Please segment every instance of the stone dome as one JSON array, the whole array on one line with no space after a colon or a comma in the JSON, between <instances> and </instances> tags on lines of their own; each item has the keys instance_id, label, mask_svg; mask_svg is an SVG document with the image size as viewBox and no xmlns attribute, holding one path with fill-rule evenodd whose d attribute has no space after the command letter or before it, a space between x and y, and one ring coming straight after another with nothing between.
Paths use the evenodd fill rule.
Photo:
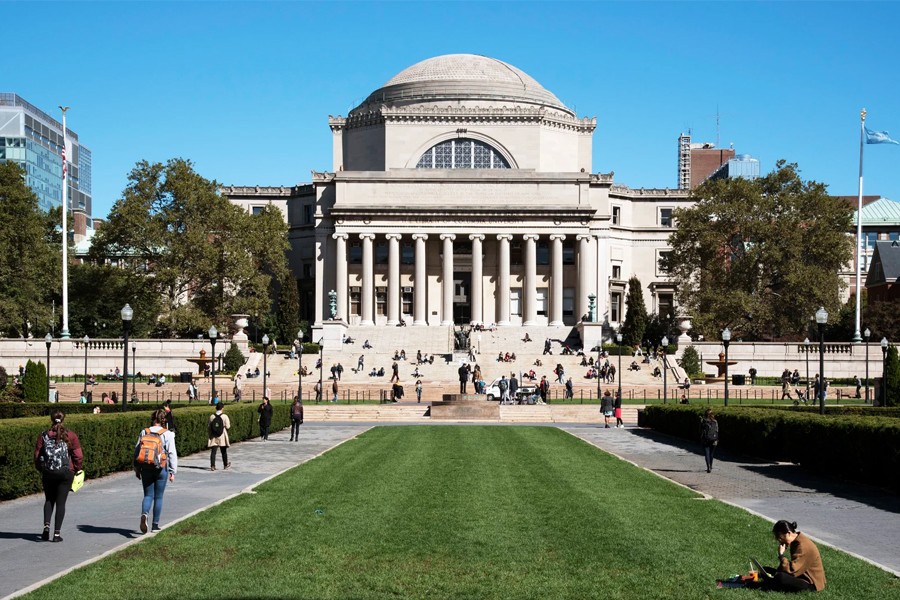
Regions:
<instances>
[{"instance_id":1,"label":"stone dome","mask_svg":"<svg viewBox=\"0 0 900 600\"><path fill-rule=\"evenodd\" d=\"M468 54L451 54L431 58L412 65L391 78L386 84L371 94L351 115L369 104L396 103L417 103L439 101L489 101L493 103L510 103L552 107L574 116L574 112L569 109L554 95L523 71L505 62L485 56Z\"/></svg>"}]
</instances>

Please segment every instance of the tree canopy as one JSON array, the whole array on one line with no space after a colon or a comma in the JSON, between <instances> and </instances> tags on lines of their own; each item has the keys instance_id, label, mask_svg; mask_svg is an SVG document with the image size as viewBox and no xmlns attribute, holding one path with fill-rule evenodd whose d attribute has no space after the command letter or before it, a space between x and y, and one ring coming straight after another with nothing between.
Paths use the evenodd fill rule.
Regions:
<instances>
[{"instance_id":1,"label":"tree canopy","mask_svg":"<svg viewBox=\"0 0 900 600\"><path fill-rule=\"evenodd\" d=\"M228 315L236 313L267 313L271 308L272 283L283 279L287 271L287 227L279 210L269 205L253 216L218 194L219 184L196 174L191 161L171 158L166 164L140 161L129 175L123 197L114 204L107 223L95 234L90 254L94 261L117 260L118 265L150 286L159 297L161 313L154 332L157 336L192 335L206 330L211 323L224 326L229 322Z\"/></svg>"},{"instance_id":2,"label":"tree canopy","mask_svg":"<svg viewBox=\"0 0 900 600\"><path fill-rule=\"evenodd\" d=\"M852 258L853 239L846 233L852 229L852 207L827 194L825 184L802 180L796 165L780 160L772 172L758 179L741 178L707 181L692 192L696 203L692 207L676 210L677 228L668 239L672 250L661 261L676 285L676 297L683 310L692 315L695 332L718 339L719 331L728 326L741 338L751 340L788 338L804 334L810 318L820 305L836 316L840 307L839 292L844 284L838 273Z\"/></svg>"}]
</instances>

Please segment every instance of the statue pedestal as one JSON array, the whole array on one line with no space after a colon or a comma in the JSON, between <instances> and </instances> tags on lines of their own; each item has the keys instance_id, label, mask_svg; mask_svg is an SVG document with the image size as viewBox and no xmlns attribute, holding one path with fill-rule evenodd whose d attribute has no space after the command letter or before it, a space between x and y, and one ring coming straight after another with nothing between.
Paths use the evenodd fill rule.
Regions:
<instances>
[{"instance_id":1,"label":"statue pedestal","mask_svg":"<svg viewBox=\"0 0 900 600\"><path fill-rule=\"evenodd\" d=\"M595 348L603 343L603 334L604 330L603 323L597 322L579 322L577 328L583 345L584 353L589 354Z\"/></svg>"},{"instance_id":2,"label":"statue pedestal","mask_svg":"<svg viewBox=\"0 0 900 600\"><path fill-rule=\"evenodd\" d=\"M320 332L321 345L328 351L338 351L342 349L345 336L349 326L344 322L340 320L324 320L322 324ZM315 337L309 341L319 342Z\"/></svg>"},{"instance_id":3,"label":"statue pedestal","mask_svg":"<svg viewBox=\"0 0 900 600\"><path fill-rule=\"evenodd\" d=\"M443 394L443 401L435 401L431 403L430 419L435 420L466 420L489 421L498 421L500 417L499 402L488 401L484 395L472 394Z\"/></svg>"}]
</instances>

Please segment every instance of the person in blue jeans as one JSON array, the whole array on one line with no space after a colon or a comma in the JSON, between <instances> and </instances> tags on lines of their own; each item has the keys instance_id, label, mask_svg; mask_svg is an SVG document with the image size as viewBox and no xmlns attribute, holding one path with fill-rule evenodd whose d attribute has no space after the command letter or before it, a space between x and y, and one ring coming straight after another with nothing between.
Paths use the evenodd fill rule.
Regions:
<instances>
[{"instance_id":1,"label":"person in blue jeans","mask_svg":"<svg viewBox=\"0 0 900 600\"><path fill-rule=\"evenodd\" d=\"M167 482L173 482L177 471L177 451L175 441L175 434L164 426L167 416L165 410L160 409L153 413L151 426L142 430L135 449L135 468L136 476L141 480L143 489L143 497L140 521L140 529L143 533L160 531L159 523L163 506L163 498ZM142 461L140 455L148 456L158 439L161 446L161 450L165 456L163 468ZM142 443L144 437L148 437L147 443ZM152 505L152 522L149 518ZM151 440L148 436L155 436Z\"/></svg>"}]
</instances>

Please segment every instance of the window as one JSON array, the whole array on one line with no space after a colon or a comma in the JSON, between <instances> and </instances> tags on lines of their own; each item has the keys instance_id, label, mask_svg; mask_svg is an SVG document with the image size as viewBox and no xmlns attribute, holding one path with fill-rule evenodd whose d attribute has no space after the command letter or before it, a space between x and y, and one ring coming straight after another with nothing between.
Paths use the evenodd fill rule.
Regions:
<instances>
[{"instance_id":1,"label":"window","mask_svg":"<svg viewBox=\"0 0 900 600\"><path fill-rule=\"evenodd\" d=\"M376 311L376 315L381 316L386 315L387 287L379 286L375 288Z\"/></svg>"},{"instance_id":2,"label":"window","mask_svg":"<svg viewBox=\"0 0 900 600\"><path fill-rule=\"evenodd\" d=\"M669 272L664 268L663 261L668 259L671 254L671 250L667 250L663 251L658 251L657 264L657 271L659 275L665 275Z\"/></svg>"},{"instance_id":3,"label":"window","mask_svg":"<svg viewBox=\"0 0 900 600\"><path fill-rule=\"evenodd\" d=\"M313 278L312 268L312 264L303 264L302 267L302 273L304 278L311 279Z\"/></svg>"},{"instance_id":4,"label":"window","mask_svg":"<svg viewBox=\"0 0 900 600\"><path fill-rule=\"evenodd\" d=\"M899 238L900 240L900 233L896 232L890 232L888 235L888 239L891 241L898 241Z\"/></svg>"},{"instance_id":5,"label":"window","mask_svg":"<svg viewBox=\"0 0 900 600\"><path fill-rule=\"evenodd\" d=\"M550 265L550 249L548 240L540 239L536 242L536 265Z\"/></svg>"},{"instance_id":6,"label":"window","mask_svg":"<svg viewBox=\"0 0 900 600\"><path fill-rule=\"evenodd\" d=\"M621 280L621 265L612 265L612 279L617 280Z\"/></svg>"},{"instance_id":7,"label":"window","mask_svg":"<svg viewBox=\"0 0 900 600\"><path fill-rule=\"evenodd\" d=\"M361 241L350 241L348 251L349 262L352 264L362 264L362 248Z\"/></svg>"},{"instance_id":8,"label":"window","mask_svg":"<svg viewBox=\"0 0 900 600\"><path fill-rule=\"evenodd\" d=\"M563 248L562 252L563 256L563 265L575 265L575 241L567 239L563 241Z\"/></svg>"},{"instance_id":9,"label":"window","mask_svg":"<svg viewBox=\"0 0 900 600\"><path fill-rule=\"evenodd\" d=\"M575 288L563 288L563 297L562 301L563 307L563 317L570 317L574 315L575 299Z\"/></svg>"},{"instance_id":10,"label":"window","mask_svg":"<svg viewBox=\"0 0 900 600\"><path fill-rule=\"evenodd\" d=\"M610 322L621 322L621 302L622 294L619 292L612 292L610 296Z\"/></svg>"},{"instance_id":11,"label":"window","mask_svg":"<svg viewBox=\"0 0 900 600\"><path fill-rule=\"evenodd\" d=\"M521 316L521 288L510 288L510 316Z\"/></svg>"},{"instance_id":12,"label":"window","mask_svg":"<svg viewBox=\"0 0 900 600\"><path fill-rule=\"evenodd\" d=\"M414 264L414 247L413 242L405 241L401 243L401 263L407 265Z\"/></svg>"},{"instance_id":13,"label":"window","mask_svg":"<svg viewBox=\"0 0 900 600\"><path fill-rule=\"evenodd\" d=\"M521 265L523 260L522 240L511 240L510 243L510 265Z\"/></svg>"},{"instance_id":14,"label":"window","mask_svg":"<svg viewBox=\"0 0 900 600\"><path fill-rule=\"evenodd\" d=\"M403 287L401 294L401 311L403 315L412 315L413 295L413 287Z\"/></svg>"},{"instance_id":15,"label":"window","mask_svg":"<svg viewBox=\"0 0 900 600\"><path fill-rule=\"evenodd\" d=\"M314 220L314 206L310 204L303 205L303 224L312 224Z\"/></svg>"},{"instance_id":16,"label":"window","mask_svg":"<svg viewBox=\"0 0 900 600\"><path fill-rule=\"evenodd\" d=\"M262 213L264 209L264 206L253 206L252 209L252 214L254 215L258 215Z\"/></svg>"},{"instance_id":17,"label":"window","mask_svg":"<svg viewBox=\"0 0 900 600\"><path fill-rule=\"evenodd\" d=\"M673 227L673 222L672 215L673 209L669 208L660 208L659 211L659 222L660 226L665 227Z\"/></svg>"},{"instance_id":18,"label":"window","mask_svg":"<svg viewBox=\"0 0 900 600\"><path fill-rule=\"evenodd\" d=\"M350 288L350 314L359 316L360 314L361 287L356 286Z\"/></svg>"},{"instance_id":19,"label":"window","mask_svg":"<svg viewBox=\"0 0 900 600\"><path fill-rule=\"evenodd\" d=\"M617 206L612 206L612 225L621 225L621 207Z\"/></svg>"},{"instance_id":20,"label":"window","mask_svg":"<svg viewBox=\"0 0 900 600\"><path fill-rule=\"evenodd\" d=\"M657 313L662 318L670 318L674 313L673 293L659 293L657 296Z\"/></svg>"},{"instance_id":21,"label":"window","mask_svg":"<svg viewBox=\"0 0 900 600\"><path fill-rule=\"evenodd\" d=\"M547 288L536 288L536 309L537 315L542 316L547 316L548 312L547 305L548 304L547 299L548 297Z\"/></svg>"},{"instance_id":22,"label":"window","mask_svg":"<svg viewBox=\"0 0 900 600\"><path fill-rule=\"evenodd\" d=\"M377 240L374 245L374 264L388 264L388 253L389 255L388 245L386 240Z\"/></svg>"},{"instance_id":23,"label":"window","mask_svg":"<svg viewBox=\"0 0 900 600\"><path fill-rule=\"evenodd\" d=\"M439 143L424 153L417 163L416 168L429 169L509 169L509 165L500 153L486 143L476 140L464 138L459 138Z\"/></svg>"}]
</instances>

